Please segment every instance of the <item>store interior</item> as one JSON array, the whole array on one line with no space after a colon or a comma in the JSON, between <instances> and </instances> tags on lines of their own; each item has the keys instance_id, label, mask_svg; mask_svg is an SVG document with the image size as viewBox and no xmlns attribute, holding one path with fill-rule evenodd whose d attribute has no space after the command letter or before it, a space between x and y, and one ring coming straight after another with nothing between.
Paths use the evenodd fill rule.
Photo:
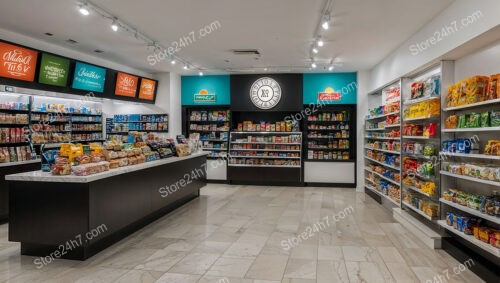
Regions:
<instances>
[{"instance_id":1,"label":"store interior","mask_svg":"<svg viewBox=\"0 0 500 283\"><path fill-rule=\"evenodd\" d=\"M0 282L212 282L216 283L409 282L500 282L500 17L499 0L466 1L396 0L353 1L340 0L210 1L53 0L44 2L4 0L0 14Z\"/></svg>"}]
</instances>

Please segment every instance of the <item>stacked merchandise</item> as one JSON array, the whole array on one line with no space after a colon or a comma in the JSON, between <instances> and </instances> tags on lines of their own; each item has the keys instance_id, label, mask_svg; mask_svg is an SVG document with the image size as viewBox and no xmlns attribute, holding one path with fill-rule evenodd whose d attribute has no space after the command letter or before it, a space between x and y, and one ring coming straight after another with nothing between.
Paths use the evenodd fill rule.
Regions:
<instances>
[{"instance_id":1,"label":"stacked merchandise","mask_svg":"<svg viewBox=\"0 0 500 283\"><path fill-rule=\"evenodd\" d=\"M192 110L189 115L188 135L191 139L195 138L201 141L203 150L210 152L209 157L216 158L221 157L225 157L227 154L230 125L230 110L220 110L204 111Z\"/></svg>"},{"instance_id":2,"label":"stacked merchandise","mask_svg":"<svg viewBox=\"0 0 500 283\"><path fill-rule=\"evenodd\" d=\"M259 123L254 123L251 121L245 121L242 123L238 123L237 127L237 131L242 132L296 132L300 131L298 123L279 121L274 123L262 121Z\"/></svg>"},{"instance_id":3,"label":"stacked merchandise","mask_svg":"<svg viewBox=\"0 0 500 283\"><path fill-rule=\"evenodd\" d=\"M131 131L145 131L164 132L168 132L168 115L164 114L153 114L149 115L143 114L130 114L128 115L114 115L112 133L121 133Z\"/></svg>"},{"instance_id":4,"label":"stacked merchandise","mask_svg":"<svg viewBox=\"0 0 500 283\"><path fill-rule=\"evenodd\" d=\"M386 151L394 151L398 152L401 151L401 143L398 141L392 140L390 141L383 141L385 142L377 141L368 141L366 145L366 148L370 149L374 149Z\"/></svg>"},{"instance_id":5,"label":"stacked merchandise","mask_svg":"<svg viewBox=\"0 0 500 283\"><path fill-rule=\"evenodd\" d=\"M484 102L490 100L500 99L500 74L496 74L489 77L485 76L478 76L470 77L460 81L456 84L449 87L446 99L446 104L448 108L456 107Z\"/></svg>"},{"instance_id":6,"label":"stacked merchandise","mask_svg":"<svg viewBox=\"0 0 500 283\"><path fill-rule=\"evenodd\" d=\"M493 216L500 218L500 191L494 191L487 195L466 192L458 189L449 189L443 193L443 199L450 202L481 212L483 214Z\"/></svg>"},{"instance_id":7,"label":"stacked merchandise","mask_svg":"<svg viewBox=\"0 0 500 283\"><path fill-rule=\"evenodd\" d=\"M34 159L31 150L29 146L18 146L16 147L0 147L0 163L17 162L22 161L26 161Z\"/></svg>"},{"instance_id":8,"label":"stacked merchandise","mask_svg":"<svg viewBox=\"0 0 500 283\"><path fill-rule=\"evenodd\" d=\"M77 176L85 176L100 173L109 170L110 163L106 161L104 156L102 153L102 148L100 145L94 144L84 146L80 144L79 145L69 144L62 144L60 150L52 150L43 153L42 171L43 170L50 168L50 172L55 175L68 175L73 174Z\"/></svg>"},{"instance_id":9,"label":"stacked merchandise","mask_svg":"<svg viewBox=\"0 0 500 283\"><path fill-rule=\"evenodd\" d=\"M476 179L486 180L496 182L500 182L500 169L497 165L480 163L448 162L442 162L442 171L450 173L454 175L458 175L470 177Z\"/></svg>"},{"instance_id":10,"label":"stacked merchandise","mask_svg":"<svg viewBox=\"0 0 500 283\"><path fill-rule=\"evenodd\" d=\"M0 128L0 146L3 144L22 143L26 141L25 130L24 128Z\"/></svg>"},{"instance_id":11,"label":"stacked merchandise","mask_svg":"<svg viewBox=\"0 0 500 283\"><path fill-rule=\"evenodd\" d=\"M129 144L123 144L114 141L110 141L105 143L103 153L107 161L110 162L110 168L115 168L138 164L146 162L146 157L143 152L149 152L152 150L148 147L146 148L138 147L134 147Z\"/></svg>"},{"instance_id":12,"label":"stacked merchandise","mask_svg":"<svg viewBox=\"0 0 500 283\"><path fill-rule=\"evenodd\" d=\"M307 116L307 160L322 160L326 161L331 160L350 160L353 154L351 154L350 141L351 136L350 129L350 112L345 110L339 111L325 110L320 113Z\"/></svg>"},{"instance_id":13,"label":"stacked merchandise","mask_svg":"<svg viewBox=\"0 0 500 283\"><path fill-rule=\"evenodd\" d=\"M439 166L439 160L436 155L436 148L439 148L440 117L441 111L440 95L441 91L441 71L439 67L427 71L419 77L411 79L405 92L403 113L402 132L403 141L402 145L403 189L403 206L423 216L428 220L433 221L439 216L439 207L438 200L440 184L436 171ZM426 140L423 143L417 140Z\"/></svg>"},{"instance_id":14,"label":"stacked merchandise","mask_svg":"<svg viewBox=\"0 0 500 283\"><path fill-rule=\"evenodd\" d=\"M25 125L29 124L29 119L28 114L16 114L4 113L0 113L0 124L21 124Z\"/></svg>"},{"instance_id":15,"label":"stacked merchandise","mask_svg":"<svg viewBox=\"0 0 500 283\"><path fill-rule=\"evenodd\" d=\"M448 212L446 215L446 224L452 227L459 232L466 234L464 235L474 236L474 238L485 243L489 244L495 248L497 252L500 251L500 230L495 229L488 226L482 225L482 220L470 217L464 216L461 214Z\"/></svg>"},{"instance_id":16,"label":"stacked merchandise","mask_svg":"<svg viewBox=\"0 0 500 283\"><path fill-rule=\"evenodd\" d=\"M3 103L0 103L0 110L9 110L24 111L28 111L29 109L29 105L28 103L18 102L7 102Z\"/></svg>"},{"instance_id":17,"label":"stacked merchandise","mask_svg":"<svg viewBox=\"0 0 500 283\"><path fill-rule=\"evenodd\" d=\"M385 153L372 150L367 150L366 152L366 156L370 159L374 160L377 162L387 166L394 167L399 167L400 163L400 156L398 155Z\"/></svg>"},{"instance_id":18,"label":"stacked merchandise","mask_svg":"<svg viewBox=\"0 0 500 283\"><path fill-rule=\"evenodd\" d=\"M301 133L290 135L268 135L264 133L247 134L242 132L238 133L231 133L231 137L236 136L236 138L231 138L230 156L229 163L230 166L246 165L259 166L270 166L299 167L301 164L301 151L300 147L302 140Z\"/></svg>"},{"instance_id":19,"label":"stacked merchandise","mask_svg":"<svg viewBox=\"0 0 500 283\"><path fill-rule=\"evenodd\" d=\"M486 111L481 113L472 113L456 115L450 115L446 120L445 125L446 129L472 129L472 130L480 128L496 127L500 127L500 111Z\"/></svg>"}]
</instances>

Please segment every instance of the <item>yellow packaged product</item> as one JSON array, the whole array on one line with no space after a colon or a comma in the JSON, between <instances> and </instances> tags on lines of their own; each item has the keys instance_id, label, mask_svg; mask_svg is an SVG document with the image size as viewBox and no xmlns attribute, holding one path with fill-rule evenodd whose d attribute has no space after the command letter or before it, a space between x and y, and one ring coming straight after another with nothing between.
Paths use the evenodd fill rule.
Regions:
<instances>
[{"instance_id":1,"label":"yellow packaged product","mask_svg":"<svg viewBox=\"0 0 500 283\"><path fill-rule=\"evenodd\" d=\"M467 103L470 104L486 100L486 90L488 85L489 79L489 77L483 76L473 76L475 77L468 78L468 84L466 90L467 99Z\"/></svg>"},{"instance_id":2,"label":"yellow packaged product","mask_svg":"<svg viewBox=\"0 0 500 283\"><path fill-rule=\"evenodd\" d=\"M433 100L428 102L429 107L428 108L428 115L439 115L440 113L440 101L438 100Z\"/></svg>"}]
</instances>

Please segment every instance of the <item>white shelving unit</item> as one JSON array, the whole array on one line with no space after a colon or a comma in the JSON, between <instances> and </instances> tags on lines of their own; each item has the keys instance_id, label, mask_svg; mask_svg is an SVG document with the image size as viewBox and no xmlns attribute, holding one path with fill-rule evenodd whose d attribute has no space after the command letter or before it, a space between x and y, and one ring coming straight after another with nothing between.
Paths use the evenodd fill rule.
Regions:
<instances>
[{"instance_id":1,"label":"white shelving unit","mask_svg":"<svg viewBox=\"0 0 500 283\"><path fill-rule=\"evenodd\" d=\"M487 220L494 223L499 224L500 224L500 217L498 217L490 215L483 213L478 210L467 207L451 201L446 200L443 198L438 199L443 203L447 205L455 208L459 210L463 211L467 213Z\"/></svg>"},{"instance_id":2,"label":"white shelving unit","mask_svg":"<svg viewBox=\"0 0 500 283\"><path fill-rule=\"evenodd\" d=\"M397 118L401 116L401 111L390 111L389 113L378 115L373 115L368 114L365 120L364 151L366 182L372 183L370 185L366 184L365 188L387 200L398 207L401 207L401 182L394 180L370 169L369 165L379 165L383 167L385 172L390 171L401 175L401 166L389 164L367 156L367 152L371 151L376 154L380 154L393 156L400 161L401 151L395 150L381 149L384 148L390 148L391 143L396 148L400 148L401 141L401 137L391 137L395 134L386 134L392 131L401 131L401 124ZM369 100L373 101L371 108L385 107L387 105L397 105L397 108L391 109L400 109L401 105L400 91L401 81L398 80L369 94ZM399 199L395 199L376 190L374 186L377 186L381 184L375 184L369 179L367 174L372 174L380 181L382 185L388 185L394 194L396 188L398 191ZM378 143L389 143L386 145L375 145ZM392 119L388 116L395 116L397 119ZM392 123L386 124L386 120ZM395 145L399 142L399 146Z\"/></svg>"}]
</instances>

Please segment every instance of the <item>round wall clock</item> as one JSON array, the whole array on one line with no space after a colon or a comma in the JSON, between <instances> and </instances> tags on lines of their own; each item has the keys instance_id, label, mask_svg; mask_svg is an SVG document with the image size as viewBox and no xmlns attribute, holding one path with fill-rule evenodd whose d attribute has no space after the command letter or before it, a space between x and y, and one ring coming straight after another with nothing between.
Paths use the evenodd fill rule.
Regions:
<instances>
[{"instance_id":1,"label":"round wall clock","mask_svg":"<svg viewBox=\"0 0 500 283\"><path fill-rule=\"evenodd\" d=\"M277 81L271 78L267 77L263 77L255 81L252 85L250 89L250 97L252 101L255 106L261 109L270 109L276 106L279 102L281 98L281 88Z\"/></svg>"}]
</instances>

